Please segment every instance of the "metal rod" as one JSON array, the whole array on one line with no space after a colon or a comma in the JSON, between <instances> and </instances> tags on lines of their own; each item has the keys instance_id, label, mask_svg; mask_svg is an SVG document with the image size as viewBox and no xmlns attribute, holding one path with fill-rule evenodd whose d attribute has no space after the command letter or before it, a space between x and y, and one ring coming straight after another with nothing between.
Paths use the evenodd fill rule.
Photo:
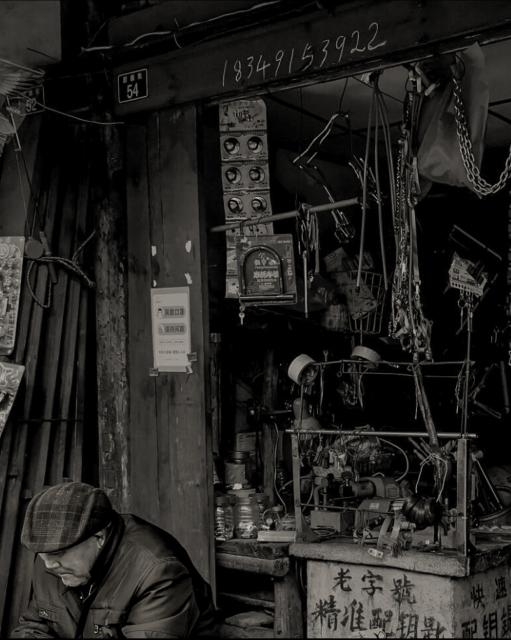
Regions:
<instances>
[{"instance_id":1,"label":"metal rod","mask_svg":"<svg viewBox=\"0 0 511 640\"><path fill-rule=\"evenodd\" d=\"M405 432L389 431L371 431L349 430L333 429L335 430L317 429L311 430L287 429L284 432L296 435L342 435L351 436L374 437L429 437L428 432L404 431ZM470 439L476 439L478 436L474 433L470 433L462 434L458 432L442 432L444 433L437 433L439 439L460 439L463 437Z\"/></svg>"},{"instance_id":2,"label":"metal rod","mask_svg":"<svg viewBox=\"0 0 511 640\"><path fill-rule=\"evenodd\" d=\"M298 539L302 535L303 529L301 502L300 470L299 444L297 435L293 433L291 442L292 448L292 464L293 486L293 495L295 519L295 525Z\"/></svg>"},{"instance_id":3,"label":"metal rod","mask_svg":"<svg viewBox=\"0 0 511 640\"><path fill-rule=\"evenodd\" d=\"M472 328L472 316L473 310L470 298L467 307L467 333L466 356L465 374L463 395L462 420L461 430L463 434L467 432L469 407L468 409L469 399L470 373L471 342Z\"/></svg>"},{"instance_id":4,"label":"metal rod","mask_svg":"<svg viewBox=\"0 0 511 640\"><path fill-rule=\"evenodd\" d=\"M380 360L376 362L367 361L359 359L338 359L340 360L310 362L308 366L321 366L337 364L353 364L373 366L384 364L393 367L404 366L408 367L427 366L461 365L465 363L465 360L457 361L424 361L415 363L411 362L391 361Z\"/></svg>"},{"instance_id":5,"label":"metal rod","mask_svg":"<svg viewBox=\"0 0 511 640\"><path fill-rule=\"evenodd\" d=\"M457 498L456 511L461 520L456 526L455 533L455 544L458 555L467 558L469 549L470 505L470 458L468 448L468 433L459 440L457 451L457 472L456 476L457 482L457 489L456 494Z\"/></svg>"},{"instance_id":6,"label":"metal rod","mask_svg":"<svg viewBox=\"0 0 511 640\"><path fill-rule=\"evenodd\" d=\"M252 218L238 222L215 226L210 228L209 232L218 232L261 224L296 217L300 214L298 210L290 211L258 218ZM359 204L359 197L337 201L327 204L307 207L307 211L311 213L322 213Z\"/></svg>"}]
</instances>

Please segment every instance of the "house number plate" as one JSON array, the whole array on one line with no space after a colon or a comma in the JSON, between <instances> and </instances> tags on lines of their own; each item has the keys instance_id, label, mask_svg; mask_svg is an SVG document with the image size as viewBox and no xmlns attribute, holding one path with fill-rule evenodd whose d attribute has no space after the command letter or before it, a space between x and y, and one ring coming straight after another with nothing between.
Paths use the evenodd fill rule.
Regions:
<instances>
[{"instance_id":1,"label":"house number plate","mask_svg":"<svg viewBox=\"0 0 511 640\"><path fill-rule=\"evenodd\" d=\"M118 75L118 102L123 103L132 102L138 100L143 99L148 97L148 75L147 68L143 68L123 73Z\"/></svg>"}]
</instances>

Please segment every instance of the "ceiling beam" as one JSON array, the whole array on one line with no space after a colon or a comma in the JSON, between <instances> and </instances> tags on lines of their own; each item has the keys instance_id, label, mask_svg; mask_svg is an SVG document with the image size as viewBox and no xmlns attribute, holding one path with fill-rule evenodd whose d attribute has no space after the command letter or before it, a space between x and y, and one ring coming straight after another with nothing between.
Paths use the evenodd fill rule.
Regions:
<instances>
[{"instance_id":1,"label":"ceiling beam","mask_svg":"<svg viewBox=\"0 0 511 640\"><path fill-rule=\"evenodd\" d=\"M221 36L213 30L202 36L202 41L185 43L177 30L174 38L168 38L166 46L176 49L158 56L139 58L134 51L114 52L114 73L115 77L141 68L147 69L149 90L146 98L116 104L116 113L120 115L161 108L198 100L218 100L241 95L260 95L279 87L312 83L320 79L342 77L464 48L477 41L482 42L511 36L511 3L507 0L487 0L483 3L476 0L421 2L413 0L362 1L343 3L332 14L316 10L311 13ZM131 61L124 63L122 56L130 54ZM200 78L200 82L193 82L192 78Z\"/></svg>"}]
</instances>

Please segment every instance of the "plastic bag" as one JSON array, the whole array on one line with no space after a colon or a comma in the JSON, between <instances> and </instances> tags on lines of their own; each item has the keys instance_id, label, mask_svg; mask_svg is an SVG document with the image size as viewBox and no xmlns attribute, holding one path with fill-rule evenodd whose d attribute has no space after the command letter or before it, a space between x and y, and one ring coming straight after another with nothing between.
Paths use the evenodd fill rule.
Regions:
<instances>
[{"instance_id":1,"label":"plastic bag","mask_svg":"<svg viewBox=\"0 0 511 640\"><path fill-rule=\"evenodd\" d=\"M460 152L456 129L453 88L452 83L448 82L442 89L438 89L425 99L421 111L419 127L420 144L417 155L419 176L434 182L473 189L467 177ZM489 100L489 91L486 75L484 54L478 44L474 44L459 55L457 64L462 86L462 94L465 107L465 112L476 162L479 168L482 160Z\"/></svg>"}]
</instances>

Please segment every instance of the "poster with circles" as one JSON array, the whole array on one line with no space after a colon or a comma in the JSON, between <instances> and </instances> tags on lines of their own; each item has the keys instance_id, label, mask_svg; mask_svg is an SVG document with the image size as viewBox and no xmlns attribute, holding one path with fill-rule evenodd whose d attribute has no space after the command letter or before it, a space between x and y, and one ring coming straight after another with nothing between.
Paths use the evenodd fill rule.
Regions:
<instances>
[{"instance_id":1,"label":"poster with circles","mask_svg":"<svg viewBox=\"0 0 511 640\"><path fill-rule=\"evenodd\" d=\"M226 223L239 223L240 227L226 232L226 298L239 298L239 282L236 252L236 245L242 233L246 236L273 235L273 225L269 223L259 223L258 220L272 214L269 174L266 105L262 99L247 99L221 103L219 107L219 121L221 165L224 210Z\"/></svg>"}]
</instances>

